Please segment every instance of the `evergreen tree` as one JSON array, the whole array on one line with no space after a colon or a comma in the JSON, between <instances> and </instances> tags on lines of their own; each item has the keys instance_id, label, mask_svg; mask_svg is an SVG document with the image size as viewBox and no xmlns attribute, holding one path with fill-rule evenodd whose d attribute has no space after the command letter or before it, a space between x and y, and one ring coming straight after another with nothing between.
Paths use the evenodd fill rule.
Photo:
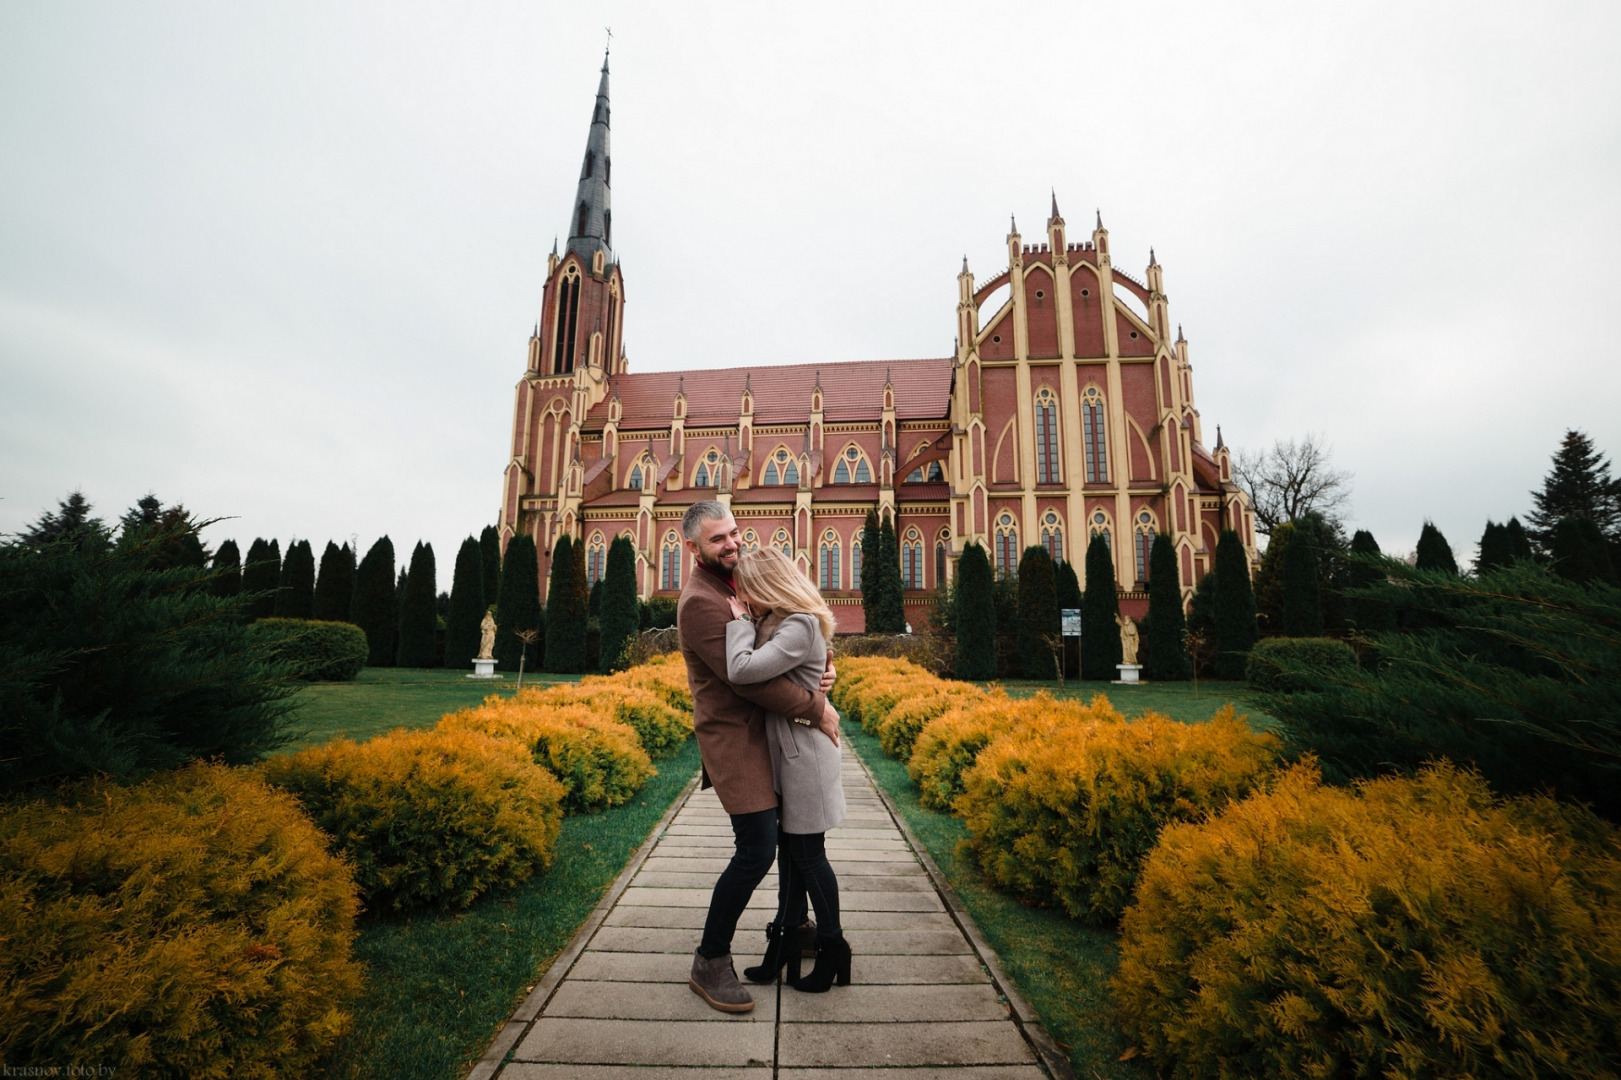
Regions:
<instances>
[{"instance_id":1,"label":"evergreen tree","mask_svg":"<svg viewBox=\"0 0 1621 1080\"><path fill-rule=\"evenodd\" d=\"M1529 561L1535 559L1535 554L1531 539L1517 517L1511 517L1505 527L1507 538L1507 546L1513 560L1522 560Z\"/></svg>"},{"instance_id":2,"label":"evergreen tree","mask_svg":"<svg viewBox=\"0 0 1621 1080\"><path fill-rule=\"evenodd\" d=\"M1222 532L1217 544L1215 566L1214 618L1216 634L1216 672L1219 677L1236 680L1244 678L1248 654L1258 637L1255 599L1250 580L1248 559L1242 542L1235 531L1228 529Z\"/></svg>"},{"instance_id":3,"label":"evergreen tree","mask_svg":"<svg viewBox=\"0 0 1621 1080\"><path fill-rule=\"evenodd\" d=\"M484 594L488 603L494 603L499 590L502 561L499 533L495 526L485 526L481 532L479 541L482 563Z\"/></svg>"},{"instance_id":4,"label":"evergreen tree","mask_svg":"<svg viewBox=\"0 0 1621 1080\"><path fill-rule=\"evenodd\" d=\"M483 587L483 561L480 542L469 535L460 546L454 567L449 611L446 618L445 663L446 668L467 668L478 653L481 638L481 623L487 608Z\"/></svg>"},{"instance_id":5,"label":"evergreen tree","mask_svg":"<svg viewBox=\"0 0 1621 1080\"><path fill-rule=\"evenodd\" d=\"M954 585L956 642L954 673L959 679L982 681L996 678L996 646L997 626L993 574L984 548L976 542L966 544L959 559Z\"/></svg>"},{"instance_id":6,"label":"evergreen tree","mask_svg":"<svg viewBox=\"0 0 1621 1080\"><path fill-rule=\"evenodd\" d=\"M1187 629L1191 658L1199 675L1213 676L1217 637L1215 615L1215 600L1217 584L1216 572L1212 570L1201 577L1190 600L1187 621Z\"/></svg>"},{"instance_id":7,"label":"evergreen tree","mask_svg":"<svg viewBox=\"0 0 1621 1080\"><path fill-rule=\"evenodd\" d=\"M346 542L341 547L329 541L324 550L315 587L313 605L313 617L321 620L345 622L349 620L353 602L355 571L355 554Z\"/></svg>"},{"instance_id":8,"label":"evergreen tree","mask_svg":"<svg viewBox=\"0 0 1621 1080\"><path fill-rule=\"evenodd\" d=\"M1077 575L1072 563L1067 560L1061 560L1056 563L1055 572L1058 605L1061 617L1064 610L1079 611L1082 607L1082 593ZM1077 676L1079 672L1078 638L1064 638L1062 653L1066 677L1073 671ZM1075 664L1071 665L1069 661L1072 651L1070 642L1075 642Z\"/></svg>"},{"instance_id":9,"label":"evergreen tree","mask_svg":"<svg viewBox=\"0 0 1621 1080\"><path fill-rule=\"evenodd\" d=\"M156 547L146 546L156 570L182 567L195 569L207 566L209 554L201 543L199 533L202 523L196 522L185 508L178 504L166 508L154 494L148 493L120 518L119 543L129 543L153 535L161 535L162 543Z\"/></svg>"},{"instance_id":10,"label":"evergreen tree","mask_svg":"<svg viewBox=\"0 0 1621 1080\"><path fill-rule=\"evenodd\" d=\"M1569 517L1555 524L1549 540L1549 550L1552 568L1556 574L1568 580L1579 583L1598 581L1614 584L1616 580L1608 546L1595 523L1587 517Z\"/></svg>"},{"instance_id":11,"label":"evergreen tree","mask_svg":"<svg viewBox=\"0 0 1621 1080\"><path fill-rule=\"evenodd\" d=\"M1372 534L1365 530L1358 530L1351 540L1350 586L1353 591L1350 603L1351 617L1355 629L1362 634L1381 633L1395 629L1395 618L1392 607L1386 600L1367 594L1363 591L1384 580L1384 572L1380 567L1381 549Z\"/></svg>"},{"instance_id":12,"label":"evergreen tree","mask_svg":"<svg viewBox=\"0 0 1621 1080\"><path fill-rule=\"evenodd\" d=\"M876 511L870 508L866 514L862 531L861 551L863 556L858 586L861 592L865 628L868 633L878 632L882 618L881 609L880 561L881 533Z\"/></svg>"},{"instance_id":13,"label":"evergreen tree","mask_svg":"<svg viewBox=\"0 0 1621 1080\"><path fill-rule=\"evenodd\" d=\"M533 539L528 534L517 534L509 541L502 564L496 614L498 629L494 653L502 670L517 672L521 656L525 671L537 671L545 646L547 625L540 606L538 555ZM540 636L527 647L516 635L521 631L539 631Z\"/></svg>"},{"instance_id":14,"label":"evergreen tree","mask_svg":"<svg viewBox=\"0 0 1621 1080\"><path fill-rule=\"evenodd\" d=\"M77 489L58 504L57 512L45 511L38 520L19 535L20 542L31 548L39 548L59 540L81 545L90 540L105 539L111 534L102 519L91 516L93 507Z\"/></svg>"},{"instance_id":15,"label":"evergreen tree","mask_svg":"<svg viewBox=\"0 0 1621 1080\"><path fill-rule=\"evenodd\" d=\"M1609 461L1596 450L1586 434L1569 429L1553 459L1553 465L1540 490L1532 492L1534 508L1528 519L1530 537L1544 553L1550 553L1555 526L1566 517L1585 517L1593 521L1608 544L1621 540L1621 482L1611 477Z\"/></svg>"},{"instance_id":16,"label":"evergreen tree","mask_svg":"<svg viewBox=\"0 0 1621 1080\"><path fill-rule=\"evenodd\" d=\"M241 591L248 595L245 616L248 621L274 616L280 576L281 560L278 540L266 541L257 537L250 546L242 572Z\"/></svg>"},{"instance_id":17,"label":"evergreen tree","mask_svg":"<svg viewBox=\"0 0 1621 1080\"><path fill-rule=\"evenodd\" d=\"M1052 559L1045 546L1033 545L1024 550L1018 569L1018 644L1024 677L1031 679L1053 679L1057 677L1054 649L1059 640L1060 627L1057 600L1056 578Z\"/></svg>"},{"instance_id":18,"label":"evergreen tree","mask_svg":"<svg viewBox=\"0 0 1621 1080\"><path fill-rule=\"evenodd\" d=\"M1475 561L1475 572L1481 574L1507 566L1513 561L1509 549L1509 539L1506 526L1498 524L1488 519L1479 542L1477 555Z\"/></svg>"},{"instance_id":19,"label":"evergreen tree","mask_svg":"<svg viewBox=\"0 0 1621 1080\"><path fill-rule=\"evenodd\" d=\"M242 575L239 550L234 540L227 539L221 543L215 554L212 566L213 574L210 580L210 590L213 595L220 597L236 597L242 590Z\"/></svg>"},{"instance_id":20,"label":"evergreen tree","mask_svg":"<svg viewBox=\"0 0 1621 1080\"><path fill-rule=\"evenodd\" d=\"M576 584L576 545L569 536L564 535L553 549L547 594L546 617L547 636L543 662L546 671L556 673L576 673L584 671L586 666L587 596L584 588L583 560Z\"/></svg>"},{"instance_id":21,"label":"evergreen tree","mask_svg":"<svg viewBox=\"0 0 1621 1080\"><path fill-rule=\"evenodd\" d=\"M1269 635L1284 635L1286 623L1284 609L1284 556L1296 529L1295 522L1284 522L1274 526L1267 538L1267 545L1254 572L1253 589L1260 629Z\"/></svg>"},{"instance_id":22,"label":"evergreen tree","mask_svg":"<svg viewBox=\"0 0 1621 1080\"><path fill-rule=\"evenodd\" d=\"M396 662L399 667L426 668L436 666L436 563L431 544L420 542L414 547L399 605L399 628Z\"/></svg>"},{"instance_id":23,"label":"evergreen tree","mask_svg":"<svg viewBox=\"0 0 1621 1080\"><path fill-rule=\"evenodd\" d=\"M1146 633L1148 651L1147 678L1160 681L1180 681L1191 677L1191 665L1186 645L1186 623L1183 608L1180 574L1175 549L1168 535L1161 533L1155 537L1150 554L1148 590L1149 600Z\"/></svg>"},{"instance_id":24,"label":"evergreen tree","mask_svg":"<svg viewBox=\"0 0 1621 1080\"><path fill-rule=\"evenodd\" d=\"M1093 535L1087 549L1086 560L1086 580L1082 608L1081 678L1095 680L1113 680L1119 677L1118 666L1122 661L1122 647L1120 635L1118 599L1111 548L1102 533Z\"/></svg>"},{"instance_id":25,"label":"evergreen tree","mask_svg":"<svg viewBox=\"0 0 1621 1080\"><path fill-rule=\"evenodd\" d=\"M394 568L394 552L391 540L385 535L373 544L359 564L356 571L350 622L358 626L365 632L368 642L368 665L378 667L394 666L396 651L396 584Z\"/></svg>"},{"instance_id":26,"label":"evergreen tree","mask_svg":"<svg viewBox=\"0 0 1621 1080\"><path fill-rule=\"evenodd\" d=\"M1421 570L1432 570L1458 574L1458 568L1452 549L1439 529L1431 521L1425 521L1417 546L1416 559L1416 567Z\"/></svg>"},{"instance_id":27,"label":"evergreen tree","mask_svg":"<svg viewBox=\"0 0 1621 1080\"><path fill-rule=\"evenodd\" d=\"M315 582L315 569L312 548L307 540L295 540L290 545L279 576L279 588L276 598L275 614L279 617L306 619L312 618Z\"/></svg>"},{"instance_id":28,"label":"evergreen tree","mask_svg":"<svg viewBox=\"0 0 1621 1080\"><path fill-rule=\"evenodd\" d=\"M1283 553L1283 635L1291 637L1321 637L1325 631L1318 577L1318 561L1308 530L1298 529L1292 531Z\"/></svg>"},{"instance_id":29,"label":"evergreen tree","mask_svg":"<svg viewBox=\"0 0 1621 1080\"><path fill-rule=\"evenodd\" d=\"M599 670L605 672L620 670L625 666L628 650L637 638L640 617L635 578L635 549L629 536L618 536L609 547L601 592L601 609L599 615Z\"/></svg>"},{"instance_id":30,"label":"evergreen tree","mask_svg":"<svg viewBox=\"0 0 1621 1080\"><path fill-rule=\"evenodd\" d=\"M600 608L603 585L603 579L599 579L590 585L588 596L588 617L595 618L600 618Z\"/></svg>"},{"instance_id":31,"label":"evergreen tree","mask_svg":"<svg viewBox=\"0 0 1621 1080\"><path fill-rule=\"evenodd\" d=\"M881 633L903 633L906 629L904 606L904 585L900 573L899 554L895 528L891 519L886 516L880 526L877 567L879 625L874 629Z\"/></svg>"}]
</instances>

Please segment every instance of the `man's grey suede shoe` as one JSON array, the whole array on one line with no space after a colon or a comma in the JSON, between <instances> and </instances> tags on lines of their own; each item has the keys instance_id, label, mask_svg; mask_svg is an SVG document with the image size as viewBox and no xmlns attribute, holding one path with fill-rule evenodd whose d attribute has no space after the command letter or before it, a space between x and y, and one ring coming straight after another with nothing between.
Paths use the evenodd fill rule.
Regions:
<instances>
[{"instance_id":1,"label":"man's grey suede shoe","mask_svg":"<svg viewBox=\"0 0 1621 1080\"><path fill-rule=\"evenodd\" d=\"M751 1011L755 1004L751 996L738 980L730 954L711 959L705 957L700 953L695 953L689 984L690 988L699 995L713 1008L724 1012L739 1013Z\"/></svg>"}]
</instances>

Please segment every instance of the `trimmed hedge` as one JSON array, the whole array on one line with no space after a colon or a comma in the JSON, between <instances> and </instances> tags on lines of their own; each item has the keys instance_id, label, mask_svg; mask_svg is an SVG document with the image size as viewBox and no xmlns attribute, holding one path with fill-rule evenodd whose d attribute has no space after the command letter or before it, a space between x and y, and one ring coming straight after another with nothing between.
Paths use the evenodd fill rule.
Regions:
<instances>
[{"instance_id":1,"label":"trimmed hedge","mask_svg":"<svg viewBox=\"0 0 1621 1080\"><path fill-rule=\"evenodd\" d=\"M1291 692L1308 688L1294 673L1331 674L1336 671L1354 671L1357 667L1356 653L1347 643L1336 639L1319 637L1277 638L1262 639L1252 647L1246 662L1246 678L1253 689L1272 692Z\"/></svg>"},{"instance_id":2,"label":"trimmed hedge","mask_svg":"<svg viewBox=\"0 0 1621 1080\"><path fill-rule=\"evenodd\" d=\"M297 796L324 830L333 836L355 862L359 883L370 905L398 911L419 906L458 910L491 890L516 885L551 863L561 822L564 787L544 769L537 767L520 744L467 730L437 728L424 731L398 730L362 743L338 739L262 765L267 780Z\"/></svg>"},{"instance_id":3,"label":"trimmed hedge","mask_svg":"<svg viewBox=\"0 0 1621 1080\"><path fill-rule=\"evenodd\" d=\"M1075 919L1095 924L1113 925L1129 901L1141 866L1163 827L1172 822L1197 820L1266 784L1281 746L1275 736L1255 733L1227 706L1206 723L1182 724L1150 711L1129 722L1100 693L1084 706L1074 700L1040 700L1025 721L990 741L962 777L963 792L952 805L971 833L968 846L991 882L1026 901L1058 907Z\"/></svg>"},{"instance_id":4,"label":"trimmed hedge","mask_svg":"<svg viewBox=\"0 0 1621 1080\"><path fill-rule=\"evenodd\" d=\"M643 749L653 758L667 757L677 752L693 732L692 712L676 708L652 687L627 684L619 677L586 677L576 684L561 684L537 691L525 690L517 698L524 703L543 707L580 706L610 717L634 730Z\"/></svg>"},{"instance_id":5,"label":"trimmed hedge","mask_svg":"<svg viewBox=\"0 0 1621 1080\"><path fill-rule=\"evenodd\" d=\"M1170 825L1144 866L1135 903L1124 915L1122 956L1113 984L1121 1024L1170 1076L1192 1079L1234 1076L1613 1077L1621 1057L1621 841L1616 830L1581 808L1540 798L1500 802L1480 777L1443 764L1409 778L1370 780L1350 789L1323 786L1309 763L1284 773L1269 791L1234 804L1206 823Z\"/></svg>"},{"instance_id":6,"label":"trimmed hedge","mask_svg":"<svg viewBox=\"0 0 1621 1080\"><path fill-rule=\"evenodd\" d=\"M1045 691L1028 700L1011 699L999 689L945 713L925 726L916 740L908 767L909 774L918 787L920 803L930 809L948 812L964 790L963 776L974 764L979 753L997 736L1020 725L1032 704L1038 708L1053 701Z\"/></svg>"},{"instance_id":7,"label":"trimmed hedge","mask_svg":"<svg viewBox=\"0 0 1621 1080\"><path fill-rule=\"evenodd\" d=\"M276 617L257 620L247 628L250 639L268 645L275 661L292 665L296 677L308 681L350 681L356 678L368 660L368 644L364 631L353 623Z\"/></svg>"},{"instance_id":8,"label":"trimmed hedge","mask_svg":"<svg viewBox=\"0 0 1621 1080\"><path fill-rule=\"evenodd\" d=\"M626 803L656 772L634 729L586 706L537 704L527 696L523 699L491 697L481 706L448 715L439 721L436 730L470 730L521 743L535 762L549 769L564 786L563 807L570 812L593 812Z\"/></svg>"},{"instance_id":9,"label":"trimmed hedge","mask_svg":"<svg viewBox=\"0 0 1621 1080\"><path fill-rule=\"evenodd\" d=\"M13 1064L92 1062L136 1075L273 1078L310 1074L318 1059L351 1024L348 1008L361 992L361 971L351 954L358 905L350 872L292 798L269 787L249 770L194 764L130 787L99 780L63 790L50 800L7 805L0 814L0 1059Z\"/></svg>"}]
</instances>

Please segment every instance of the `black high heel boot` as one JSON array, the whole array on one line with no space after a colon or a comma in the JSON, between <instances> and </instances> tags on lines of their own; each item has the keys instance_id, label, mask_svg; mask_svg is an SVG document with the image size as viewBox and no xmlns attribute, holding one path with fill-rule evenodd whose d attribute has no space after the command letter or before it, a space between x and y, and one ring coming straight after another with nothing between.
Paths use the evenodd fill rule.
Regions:
<instances>
[{"instance_id":1,"label":"black high heel boot","mask_svg":"<svg viewBox=\"0 0 1621 1080\"><path fill-rule=\"evenodd\" d=\"M768 943L765 955L760 965L745 968L743 974L749 981L760 984L773 982L785 965L787 969L790 983L800 978L802 957L807 946L816 939L814 924L808 922L800 926L785 929L774 919L766 928Z\"/></svg>"},{"instance_id":2,"label":"black high heel boot","mask_svg":"<svg viewBox=\"0 0 1621 1080\"><path fill-rule=\"evenodd\" d=\"M852 952L842 933L834 937L818 937L815 966L809 974L792 982L795 989L809 993L825 993L835 981L842 986L850 985Z\"/></svg>"}]
</instances>

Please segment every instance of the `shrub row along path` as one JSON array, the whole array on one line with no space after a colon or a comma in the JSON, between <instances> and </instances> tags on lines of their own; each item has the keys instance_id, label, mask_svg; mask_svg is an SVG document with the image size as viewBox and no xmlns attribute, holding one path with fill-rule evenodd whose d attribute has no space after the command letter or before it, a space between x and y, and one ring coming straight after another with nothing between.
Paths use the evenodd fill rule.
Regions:
<instances>
[{"instance_id":1,"label":"shrub row along path","mask_svg":"<svg viewBox=\"0 0 1621 1080\"><path fill-rule=\"evenodd\" d=\"M828 835L827 850L840 881L844 930L854 952L852 985L817 995L800 993L784 983L750 987L757 1003L753 1013L729 1016L713 1010L688 988L687 979L714 881L732 852L730 823L714 793L688 789L468 1076L472 1080L644 1080L671 1075L718 1080L838 1077L848 1080L905 1076L906 1080L1037 1080L1045 1075L1070 1076L1066 1061L1012 987L959 903L847 746L843 772L850 813L842 826ZM756 892L733 942L737 969L758 962L777 897L774 872Z\"/></svg>"}]
</instances>

